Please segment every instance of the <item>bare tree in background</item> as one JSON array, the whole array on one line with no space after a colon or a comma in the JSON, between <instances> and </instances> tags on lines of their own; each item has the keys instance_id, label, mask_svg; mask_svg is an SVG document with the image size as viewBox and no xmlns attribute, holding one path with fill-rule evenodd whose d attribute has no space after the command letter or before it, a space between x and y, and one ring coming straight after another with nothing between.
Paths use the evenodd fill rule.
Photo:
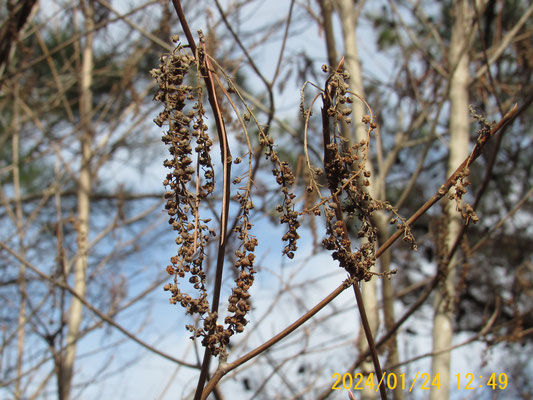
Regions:
<instances>
[{"instance_id":1,"label":"bare tree in background","mask_svg":"<svg viewBox=\"0 0 533 400\"><path fill-rule=\"evenodd\" d=\"M92 85L94 69L94 5L92 1L80 3L84 22L84 28L87 33L81 51L81 62L79 82L79 114L81 161L77 192L77 201L78 211L76 224L77 238L77 258L74 264L74 289L81 297L85 297L87 289L87 280L90 219L90 196L92 185L92 173L91 168L92 150L94 146L93 138L95 134L92 126L91 115L93 111L93 104ZM65 352L59 356L61 361L58 367L58 390L60 399L69 400L71 396L72 381L76 354L76 344L82 320L83 305L78 298L73 296L68 313L68 321ZM70 275L68 270L65 275Z\"/></svg>"}]
</instances>

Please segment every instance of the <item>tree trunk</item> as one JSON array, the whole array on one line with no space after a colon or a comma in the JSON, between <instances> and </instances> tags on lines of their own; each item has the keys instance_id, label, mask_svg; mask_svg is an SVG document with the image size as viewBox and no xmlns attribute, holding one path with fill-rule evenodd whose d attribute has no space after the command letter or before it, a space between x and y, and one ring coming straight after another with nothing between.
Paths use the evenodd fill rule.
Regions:
<instances>
[{"instance_id":1,"label":"tree trunk","mask_svg":"<svg viewBox=\"0 0 533 400\"><path fill-rule=\"evenodd\" d=\"M391 278L382 278L383 313L384 319L385 330L390 331L395 324L394 309L395 293ZM399 357L397 339L397 335L393 334L387 343L387 366L386 370L398 377L404 372L401 368L388 368L391 366L398 365L400 361ZM381 211L377 217L378 235L379 244L383 244L389 237L388 230L389 225L385 214ZM380 258L379 261L382 273L390 271L391 257L391 251L387 250ZM404 392L401 390L393 390L392 394L393 400L404 400Z\"/></svg>"},{"instance_id":2,"label":"tree trunk","mask_svg":"<svg viewBox=\"0 0 533 400\"><path fill-rule=\"evenodd\" d=\"M467 0L456 0L453 7L456 12L452 33L449 56L449 64L451 69L456 68L451 77L449 97L450 101L450 116L449 125L450 139L449 146L448 177L469 154L469 125L468 104L469 100L468 89L469 75L468 66L469 62L468 53L469 43L467 22L469 10ZM451 353L449 351L438 353L452 345L455 289L455 280L456 274L454 264L456 260L455 255L447 266L443 266L444 280L436 292L434 306L433 337L433 346L432 350L435 354L432 359L432 380L438 375L441 387L431 386L430 400L449 400L450 366ZM461 215L456 209L455 201L447 201L445 205L445 211L448 220L446 236L446 249L450 249L457 237L462 223Z\"/></svg>"},{"instance_id":3,"label":"tree trunk","mask_svg":"<svg viewBox=\"0 0 533 400\"><path fill-rule=\"evenodd\" d=\"M320 0L319 4L321 8L322 22L323 27L326 41L326 48L328 56L328 63L331 68L335 68L335 67L339 61L337 58L336 47L333 26L332 20L333 8L332 0Z\"/></svg>"},{"instance_id":4,"label":"tree trunk","mask_svg":"<svg viewBox=\"0 0 533 400\"><path fill-rule=\"evenodd\" d=\"M88 244L90 209L91 175L90 162L91 158L92 136L91 125L92 93L91 89L93 70L93 4L91 0L81 6L84 13L86 31L88 32L83 49L80 81L81 85L80 90L81 162L80 173L77 192L78 208L77 227L77 243L78 247L77 256L74 267L74 289L81 297L85 296L88 259ZM67 343L59 373L60 377L58 381L59 389L59 396L61 400L69 400L71 396L72 383L78 336L82 319L82 304L77 298L72 297L69 313L68 330L66 338Z\"/></svg>"},{"instance_id":5,"label":"tree trunk","mask_svg":"<svg viewBox=\"0 0 533 400\"><path fill-rule=\"evenodd\" d=\"M19 165L20 161L19 156L20 151L19 112L19 106L15 104L14 112L11 127L13 134L12 143L13 165L13 184L16 201L15 206L15 222L17 229L19 244L19 253L21 257L25 257L25 243L24 224L21 197L20 176ZM22 398L22 372L24 360L25 337L26 321L26 265L20 262L19 269L18 286L20 298L19 307L17 338L17 377L14 396L18 399ZM15 103L18 99L19 93L19 88L16 82L13 89L15 96Z\"/></svg>"}]
</instances>

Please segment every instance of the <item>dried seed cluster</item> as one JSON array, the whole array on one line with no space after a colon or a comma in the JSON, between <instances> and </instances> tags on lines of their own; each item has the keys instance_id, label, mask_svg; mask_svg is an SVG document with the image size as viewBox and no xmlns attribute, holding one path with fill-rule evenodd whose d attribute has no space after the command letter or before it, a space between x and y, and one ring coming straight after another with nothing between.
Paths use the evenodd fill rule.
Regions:
<instances>
[{"instance_id":1,"label":"dried seed cluster","mask_svg":"<svg viewBox=\"0 0 533 400\"><path fill-rule=\"evenodd\" d=\"M468 167L465 167L456 178L453 189L449 195L449 199L456 201L456 209L460 212L467 225L471 220L475 224L479 219L475 212L470 204L464 202L464 195L466 194L468 185L470 185L470 182L468 178L470 172ZM489 123L485 116L477 112L474 107L470 105L469 110L473 118L477 120L480 126L477 133L476 145L483 145L490 135L493 123Z\"/></svg>"},{"instance_id":2,"label":"dried seed cluster","mask_svg":"<svg viewBox=\"0 0 533 400\"><path fill-rule=\"evenodd\" d=\"M450 191L449 198L451 200L455 200L456 204L456 209L460 212L462 217L465 221L465 224L467 224L471 221L476 223L479 219L471 205L463 201L463 198L467 191L467 186L471 184L468 178L470 172L468 168L464 168L457 177L457 179L452 191Z\"/></svg>"},{"instance_id":3,"label":"dried seed cluster","mask_svg":"<svg viewBox=\"0 0 533 400\"><path fill-rule=\"evenodd\" d=\"M276 180L277 184L281 186L281 190L283 197L283 202L275 208L281 214L280 219L280 223L288 225L288 230L283 236L281 240L288 243L283 250L283 254L292 259L297 248L297 241L300 237L297 231L300 226L299 218L299 213L294 208L294 200L296 196L292 191L292 187L295 181L295 178L289 163L286 161L281 161L274 149L274 141L270 136L266 135L264 131L260 128L260 143L265 149L266 158L271 160L274 166L272 172Z\"/></svg>"},{"instance_id":4,"label":"dried seed cluster","mask_svg":"<svg viewBox=\"0 0 533 400\"><path fill-rule=\"evenodd\" d=\"M366 167L366 162L369 152L369 138L376 126L371 116L365 115L361 121L368 126L368 138L349 147L347 139L343 137L341 123L351 123L351 107L346 106L354 101L348 85L349 74L341 70L331 72L323 95L324 105L322 116L323 120L328 119L323 125L325 146L324 155L324 163L328 186L331 194L319 204L323 206L327 224L325 237L322 242L323 246L332 252L332 257L353 276L360 280L369 280L372 276L370 269L375 262L375 252L377 241L377 230L372 223L372 214L379 209L391 211L396 217L390 221L404 231L404 240L410 242L412 246L416 246L409 228L389 203L373 199L367 188L370 184L370 172ZM347 229L346 220L356 227L357 237L361 240L359 249L353 251ZM318 175L315 168L311 173L314 181L307 189L312 191L313 187L319 192L319 187L314 177ZM307 211L317 213L315 208ZM330 68L326 67L323 72L328 72Z\"/></svg>"},{"instance_id":5,"label":"dried seed cluster","mask_svg":"<svg viewBox=\"0 0 533 400\"><path fill-rule=\"evenodd\" d=\"M323 240L323 246L332 252L332 257L337 260L343 268L360 279L369 280L372 276L370 269L375 262L375 243L377 243L377 230L372 226L371 216L374 211L383 207L381 203L373 199L365 188L369 183L370 174L364 167L363 163L356 163L359 158L360 150L367 151L366 143L362 142L353 146L350 153L342 153L337 144L332 143L327 146L330 162L326 164L325 168L328 179L328 185L333 196L324 206L324 212L327 223L326 232L327 236ZM345 224L345 220L356 226L358 239L367 238L361 241L360 249L352 252L350 240L347 235L348 228Z\"/></svg>"},{"instance_id":6,"label":"dried seed cluster","mask_svg":"<svg viewBox=\"0 0 533 400\"><path fill-rule=\"evenodd\" d=\"M258 242L257 238L248 232L253 226L249 220L249 213L254 207L249 195L250 187L250 181L244 193L239 193L233 198L240 203L240 209L239 222L234 230L238 234L237 238L241 243L240 247L235 251L236 260L234 266L237 270L237 276L235 280L236 285L228 299L228 310L229 314L225 319L225 323L229 325L227 331L230 335L242 332L248 321L245 316L251 310L249 289L253 284L255 271L253 267L255 258L254 252Z\"/></svg>"},{"instance_id":7,"label":"dried seed cluster","mask_svg":"<svg viewBox=\"0 0 533 400\"><path fill-rule=\"evenodd\" d=\"M477 132L476 142L483 145L490 135L491 130L494 125L494 122L490 123L482 113L478 112L474 106L469 105L469 111L471 115L478 123L480 127Z\"/></svg>"},{"instance_id":8,"label":"dried seed cluster","mask_svg":"<svg viewBox=\"0 0 533 400\"><path fill-rule=\"evenodd\" d=\"M164 161L164 166L171 169L163 183L169 190L165 193L166 203L165 208L170 218L169 223L177 233L176 243L179 247L177 255L171 258L171 264L167 266L167 272L174 277L174 283L165 284L164 289L171 292L171 304L181 304L188 314L197 314L203 321L203 326L186 325L195 337L202 337L202 344L210 349L213 356L225 354L231 335L243 331L247 322L246 315L251 308L249 290L253 283L255 271L253 265L255 258L254 251L259 241L249 232L252 227L249 218L250 211L254 208L251 198L251 180L233 197L241 206L235 231L241 244L235 254L236 282L228 301L228 315L225 319L225 326L217 323L218 313L210 311L204 267L208 242L215 233L208 225L210 219L200 219L200 205L215 189L215 176L210 153L213 144L207 133L208 128L205 122L205 111L202 101L202 87L187 85L184 80L191 69L195 69L199 83L206 70L206 55L201 46L195 57L186 54L176 35L173 40L177 45L174 51L161 57L160 67L150 72L160 85L154 99L162 102L165 108L154 121L160 127L169 125L161 140L169 147L170 158ZM184 292L179 279L188 279L190 285L199 292L195 298ZM235 179L234 184L241 183L241 177ZM203 45L203 36L200 32L200 40ZM234 163L241 162L239 157Z\"/></svg>"},{"instance_id":9,"label":"dried seed cluster","mask_svg":"<svg viewBox=\"0 0 533 400\"><path fill-rule=\"evenodd\" d=\"M199 214L199 203L214 191L214 170L211 160L210 151L212 142L207 133L207 126L204 121L205 111L202 102L202 88L184 84L186 75L196 64L195 58L182 52L183 46L179 43L173 52L162 56L159 68L151 71L152 76L157 80L159 87L154 99L163 103L165 108L154 121L160 127L168 125L168 130L162 135L162 140L169 148L170 157L164 161L164 166L171 170L162 184L169 189L165 194L166 203L165 208L169 216L169 223L177 234L176 243L179 247L177 255L171 258L171 264L167 266L167 272L174 277L174 283L165 285L164 289L171 292L170 303L181 304L191 314L205 315L209 310L209 303L207 298L206 277L203 267L208 242L215 233L208 225L210 219L200 219ZM187 278L189 283L199 292L197 297L184 293L178 283L178 278ZM204 322L204 328L194 332L195 336L205 335L206 331L205 323L209 324L209 317ZM175 35L172 40L177 43L179 39ZM188 111L186 105L193 103ZM203 180L199 175L203 170Z\"/></svg>"}]
</instances>

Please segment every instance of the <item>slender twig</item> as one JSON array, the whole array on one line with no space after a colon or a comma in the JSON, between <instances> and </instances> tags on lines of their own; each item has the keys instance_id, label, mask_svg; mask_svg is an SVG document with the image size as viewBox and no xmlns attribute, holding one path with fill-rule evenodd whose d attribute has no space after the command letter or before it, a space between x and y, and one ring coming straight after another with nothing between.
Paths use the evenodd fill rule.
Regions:
<instances>
[{"instance_id":1,"label":"slender twig","mask_svg":"<svg viewBox=\"0 0 533 400\"><path fill-rule=\"evenodd\" d=\"M491 48L491 55L487 63L482 66L471 79L471 82L474 82L481 77L492 64L496 62L499 58L509 46L509 45L512 40L522 28L529 19L533 13L533 3L523 14L519 20L509 31L504 37L496 49Z\"/></svg>"},{"instance_id":2,"label":"slender twig","mask_svg":"<svg viewBox=\"0 0 533 400\"><path fill-rule=\"evenodd\" d=\"M128 25L133 29L137 30L140 34L159 46L163 48L169 48L170 49L168 44L156 36L146 30L126 17L126 15L121 15L120 12L113 8L109 1L103 0L97 0L101 5L118 16L120 18Z\"/></svg>"},{"instance_id":3,"label":"slender twig","mask_svg":"<svg viewBox=\"0 0 533 400\"><path fill-rule=\"evenodd\" d=\"M271 83L274 84L275 80L276 80L279 74L282 63L285 48L288 36L289 29L292 17L293 10L295 2L295 0L291 0L288 17L287 18L287 22L285 26L284 36L283 37L282 44L276 68Z\"/></svg>"},{"instance_id":4,"label":"slender twig","mask_svg":"<svg viewBox=\"0 0 533 400\"><path fill-rule=\"evenodd\" d=\"M489 159L488 166L485 171L485 175L478 191L476 197L472 206L474 210L475 210L480 201L481 198L487 187L489 182L492 177L492 172L495 165L497 154L501 145L503 138L505 132L502 132L495 140L495 144ZM530 95L529 97L521 106L516 112L516 116L518 116L524 112L533 102L533 95Z\"/></svg>"},{"instance_id":5,"label":"slender twig","mask_svg":"<svg viewBox=\"0 0 533 400\"><path fill-rule=\"evenodd\" d=\"M273 84L267 80L261 72L259 68L240 39L239 35L235 32L231 24L227 19L226 15L223 10L218 0L215 0L215 4L226 27L230 32L232 36L236 42L243 52L251 67L257 75L265 85L266 87L271 88ZM179 4L179 0L172 0L175 6L177 1ZM269 89L269 95L273 96L273 93ZM269 103L273 104L272 96Z\"/></svg>"},{"instance_id":6,"label":"slender twig","mask_svg":"<svg viewBox=\"0 0 533 400\"><path fill-rule=\"evenodd\" d=\"M533 194L533 188L530 189L516 204L499 222L492 226L490 230L473 246L472 246L470 250L472 253L476 251L480 248L487 243L493 233L502 227L504 223L516 213L525 203Z\"/></svg>"},{"instance_id":7,"label":"slender twig","mask_svg":"<svg viewBox=\"0 0 533 400\"><path fill-rule=\"evenodd\" d=\"M253 358L260 354L287 336L298 328L311 318L346 289L351 286L346 280L315 306L297 320L282 331L267 341L243 356L233 362L227 364L218 368L205 388L202 400L206 399L211 390L213 389L224 375Z\"/></svg>"},{"instance_id":8,"label":"slender twig","mask_svg":"<svg viewBox=\"0 0 533 400\"><path fill-rule=\"evenodd\" d=\"M218 0L215 0L215 3L223 22L231 34L237 44L241 49L253 70L264 84L268 94L269 102L269 106L267 114L267 121L263 128L258 126L259 130L263 129L264 134L267 136L275 114L275 103L274 99L273 86L278 75L274 75L273 79L269 82L261 72L259 68L240 39L239 35L234 30L231 24L228 20ZM261 143L257 148L254 155L255 163L249 178L253 182L261 163L261 155L264 149L264 147ZM286 27L286 31L283 40L282 45L278 59L278 64L280 64L283 56L288 35L287 34L291 18L289 16ZM236 218L229 232L230 236L237 224L238 220ZM291 5L291 14L292 12L292 3Z\"/></svg>"},{"instance_id":9,"label":"slender twig","mask_svg":"<svg viewBox=\"0 0 533 400\"><path fill-rule=\"evenodd\" d=\"M503 109L502 104L500 98L497 94L496 86L494 78L491 70L489 67L489 60L487 52L487 46L486 37L487 36L483 35L482 28L481 16L482 12L478 8L477 4L474 0L473 6L475 13L475 18L477 21L478 34L481 39L482 51L482 55L484 64L487 73L488 81L492 90L492 95L496 102L500 114L503 114ZM485 29L490 29L493 27L486 26Z\"/></svg>"},{"instance_id":10,"label":"slender twig","mask_svg":"<svg viewBox=\"0 0 533 400\"><path fill-rule=\"evenodd\" d=\"M397 364L390 367L392 369L400 367L419 360L424 358L429 357L440 354L450 352L456 349L476 341L481 338L482 338L488 334L493 326L500 312L501 301L500 297L496 297L496 306L493 313L481 330L477 333L471 337L462 342L448 347L435 352L430 352L416 356L410 359Z\"/></svg>"}]
</instances>

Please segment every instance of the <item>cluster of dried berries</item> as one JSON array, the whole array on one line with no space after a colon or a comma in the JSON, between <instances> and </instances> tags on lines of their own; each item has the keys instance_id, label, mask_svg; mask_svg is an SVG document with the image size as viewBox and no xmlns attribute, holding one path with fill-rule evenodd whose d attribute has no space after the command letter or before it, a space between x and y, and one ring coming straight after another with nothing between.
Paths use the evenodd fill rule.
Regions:
<instances>
[{"instance_id":1,"label":"cluster of dried berries","mask_svg":"<svg viewBox=\"0 0 533 400\"><path fill-rule=\"evenodd\" d=\"M372 213L381 207L381 203L375 201L364 187L370 183L367 178L371 175L364 169L364 165L353 165L359 158L357 153L358 147L353 145L353 154L341 156L338 146L329 144L329 148L332 161L325 166L331 192L335 194L332 199L324 205L325 214L327 222L326 237L322 242L325 248L333 252L332 257L339 261L341 267L345 268L351 275L356 275L358 279L369 280L372 276L369 271L375 262L375 244L377 240L377 231L373 226L371 220ZM354 226L358 225L357 234L358 239L365 238L358 250L352 251L350 242L347 238L345 231L347 228L344 221L339 219L338 215L342 215ZM336 210L340 207L341 213Z\"/></svg>"},{"instance_id":2,"label":"cluster of dried berries","mask_svg":"<svg viewBox=\"0 0 533 400\"><path fill-rule=\"evenodd\" d=\"M271 160L274 166L272 172L276 180L277 184L281 186L281 190L283 197L283 202L275 208L281 214L280 219L280 223L288 225L288 230L281 239L287 243L283 251L284 255L291 259L294 257L294 253L297 249L297 241L300 237L297 231L300 226L300 222L298 220L299 214L294 208L294 200L296 196L292 191L292 187L295 181L294 175L288 162L280 160L274 148L273 139L265 134L264 131L260 130L260 143L265 149L266 158Z\"/></svg>"},{"instance_id":3,"label":"cluster of dried berries","mask_svg":"<svg viewBox=\"0 0 533 400\"><path fill-rule=\"evenodd\" d=\"M169 223L177 233L176 243L179 247L177 255L171 258L171 265L167 265L167 272L174 277L174 283L165 285L164 289L171 292L170 303L181 304L191 314L205 315L209 310L209 303L207 299L206 276L203 267L208 242L215 233L208 226L209 219L199 219L199 203L214 191L214 170L211 161L210 150L212 143L207 133L207 126L204 121L205 111L202 102L202 89L185 84L185 77L192 67L196 66L195 58L182 52L183 46L178 44L173 52L162 56L159 68L151 71L151 75L157 80L159 87L154 99L163 103L165 108L154 121L159 126L168 125L168 129L162 137L162 141L169 147L170 158L164 161L164 166L171 170L162 184L169 189L165 194L166 203L165 208L169 216ZM199 293L197 298L185 293L180 289L178 279L187 277L189 282ZM196 336L203 335L207 332L204 319L204 328L197 331L189 327ZM185 112L187 104L193 102L192 108ZM200 186L200 170L203 171L203 182ZM175 36L171 39L177 44L179 38ZM195 156L192 147L195 143Z\"/></svg>"},{"instance_id":4,"label":"cluster of dried berries","mask_svg":"<svg viewBox=\"0 0 533 400\"><path fill-rule=\"evenodd\" d=\"M201 72L205 70L205 54L200 47L196 58L185 53L176 35L172 39L177 44L174 51L161 57L160 67L150 72L160 85L154 99L162 102L165 108L154 121L158 126L169 125L161 140L169 147L170 158L164 161L164 166L170 169L163 184L170 189L165 193L166 203L165 208L170 218L169 223L177 233L176 242L179 246L177 255L171 258L171 265L167 265L167 272L174 277L174 282L166 284L164 289L171 292L171 304L181 304L189 314L197 314L203 321L202 328L187 324L187 329L196 337L203 337L202 344L210 349L212 355L225 354L225 349L232 335L243 331L247 321L246 316L251 308L249 290L253 283L255 271L253 267L255 256L254 251L259 241L248 232L252 226L249 220L249 214L254 205L250 199L251 183L250 178L244 192L238 192L234 199L240 203L239 223L234 227L241 244L236 252L236 285L229 298L228 315L225 319L225 326L217 323L218 313L209 311L207 295L206 274L203 267L208 242L215 233L207 224L211 221L199 217L201 204L214 190L214 171L210 154L212 143L207 133L201 86L190 86L185 83L186 76L191 69L195 69L200 82ZM184 292L179 278L187 280L200 293L195 297ZM289 169L281 168L284 181L288 187L294 180ZM242 178L236 178L234 183L240 183ZM274 154L270 142L270 154Z\"/></svg>"},{"instance_id":5,"label":"cluster of dried berries","mask_svg":"<svg viewBox=\"0 0 533 400\"><path fill-rule=\"evenodd\" d=\"M475 212L470 204L464 202L463 198L467 191L467 188L470 183L468 177L470 173L469 168L465 167L456 178L453 190L449 195L450 200L455 200L457 211L459 211L466 224L470 222L476 223L479 219ZM469 110L473 118L477 120L480 126L477 132L477 144L484 144L490 135L493 124L486 119L484 115L477 113L473 106L469 106Z\"/></svg>"},{"instance_id":6,"label":"cluster of dried berries","mask_svg":"<svg viewBox=\"0 0 533 400\"><path fill-rule=\"evenodd\" d=\"M329 122L323 123L325 148L324 160L326 175L331 196L327 200L322 202L327 223L326 237L322 242L325 248L333 252L332 257L353 276L361 280L369 280L372 276L370 269L375 262L375 251L377 240L377 230L372 223L372 214L378 210L389 210L401 221L397 213L390 204L373 199L367 188L370 184L370 172L366 167L366 160L369 153L369 139L371 132L377 127L370 116L365 115L361 121L368 126L368 138L350 147L342 136L340 122L351 123L351 108L345 105L353 101L352 96L348 89L348 74L337 70L332 73L328 79L323 97L324 101L323 119L333 120L333 129L329 127ZM359 250L352 251L345 220L357 227L357 237L362 240ZM397 225L405 231L404 239L415 245L413 237L407 225L401 223ZM392 223L396 223L398 219L394 218ZM323 69L328 73L328 68Z\"/></svg>"},{"instance_id":7,"label":"cluster of dried berries","mask_svg":"<svg viewBox=\"0 0 533 400\"><path fill-rule=\"evenodd\" d=\"M237 193L234 199L240 203L240 209L239 222L233 230L238 234L237 239L241 242L241 246L235 251L236 260L234 265L237 276L235 280L236 285L228 299L228 310L229 314L225 319L225 323L228 324L228 330L231 334L242 332L248 321L245 316L251 310L249 289L253 285L255 270L253 269L255 257L254 251L258 243L257 238L248 232L253 227L249 220L249 212L255 207L249 197L250 181L247 187L245 193Z\"/></svg>"},{"instance_id":8,"label":"cluster of dried berries","mask_svg":"<svg viewBox=\"0 0 533 400\"><path fill-rule=\"evenodd\" d=\"M465 224L467 224L471 221L476 223L479 219L471 205L463 201L463 198L467 191L467 186L471 184L468 178L470 172L468 168L464 168L457 177L457 179L452 191L450 192L449 197L450 200L455 200L456 204L456 209L460 212L462 217L465 221Z\"/></svg>"},{"instance_id":9,"label":"cluster of dried berries","mask_svg":"<svg viewBox=\"0 0 533 400\"><path fill-rule=\"evenodd\" d=\"M351 124L351 108L344 104L353 102L348 90L348 74L337 70L331 74L326 84L326 88L323 118L333 119L333 134L327 132L331 137L325 139L325 168L328 185L333 198L324 205L327 224L326 237L323 241L324 247L333 252L332 257L339 261L341 267L345 268L351 275L360 279L369 280L372 276L369 271L375 261L375 248L374 244L377 240L376 232L371 223L371 214L378 207L372 198L364 188L370 184L368 178L371 174L365 168L366 155L368 151L368 141L362 141L349 148L341 134L339 125L341 121ZM353 221L355 216L359 221L358 237L368 239L361 242L360 249L352 251L350 241L347 234L347 227L344 220L347 216L347 221ZM370 119L364 122L370 123Z\"/></svg>"},{"instance_id":10,"label":"cluster of dried berries","mask_svg":"<svg viewBox=\"0 0 533 400\"><path fill-rule=\"evenodd\" d=\"M224 355L226 354L226 347L229 343L229 339L232 334L230 330L226 329L221 325L217 323L218 314L215 312L210 312L204 319L204 325L203 330L195 329L194 325L187 325L187 328L194 333L194 337L198 337L203 336L202 345L210 350L211 354L215 356Z\"/></svg>"},{"instance_id":11,"label":"cluster of dried berries","mask_svg":"<svg viewBox=\"0 0 533 400\"><path fill-rule=\"evenodd\" d=\"M483 144L487 140L490 135L491 130L494 125L494 122L490 123L482 113L477 112L475 107L469 104L469 111L471 115L478 123L480 127L477 131L477 136L476 143Z\"/></svg>"}]
</instances>

